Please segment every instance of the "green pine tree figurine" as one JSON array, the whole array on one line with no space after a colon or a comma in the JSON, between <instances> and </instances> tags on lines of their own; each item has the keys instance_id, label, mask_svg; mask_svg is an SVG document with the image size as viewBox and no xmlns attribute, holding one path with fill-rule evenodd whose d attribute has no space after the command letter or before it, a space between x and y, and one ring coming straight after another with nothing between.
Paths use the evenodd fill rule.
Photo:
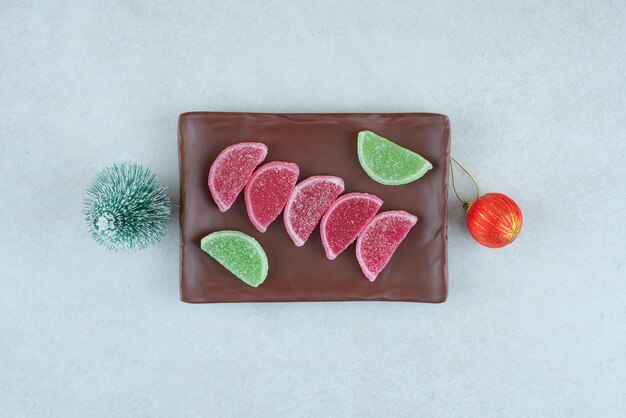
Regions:
<instances>
[{"instance_id":1,"label":"green pine tree figurine","mask_svg":"<svg viewBox=\"0 0 626 418\"><path fill-rule=\"evenodd\" d=\"M88 189L84 201L85 206L84 213L91 234L97 242L109 250L124 252L139 250L156 243L164 236L166 223L171 213L171 202L165 188L156 178L153 172L137 163L123 162L104 169L95 178L92 184Z\"/></svg>"}]
</instances>

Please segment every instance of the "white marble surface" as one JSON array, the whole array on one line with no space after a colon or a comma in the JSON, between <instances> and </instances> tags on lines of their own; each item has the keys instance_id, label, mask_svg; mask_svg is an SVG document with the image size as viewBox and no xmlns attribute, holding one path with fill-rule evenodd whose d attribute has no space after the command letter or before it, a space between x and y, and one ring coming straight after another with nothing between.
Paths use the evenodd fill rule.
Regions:
<instances>
[{"instance_id":1,"label":"white marble surface","mask_svg":"<svg viewBox=\"0 0 626 418\"><path fill-rule=\"evenodd\" d=\"M626 191L625 8L623 1L363 1L210 2L130 1L3 1L0 10L0 186L3 245L0 252L0 403L3 416L238 416L619 417L626 408ZM172 220L167 238L156 247L134 255L113 255L98 247L85 232L81 213L83 192L98 169L118 160L133 159L153 168L178 200L176 115L191 110L308 112L433 111L451 116L454 154L474 173L484 191L501 191L515 198L524 210L525 224L518 242L498 252L476 246L464 228L462 209L451 199L449 239L450 295L444 305L388 303L315 303L191 306L178 301L178 218Z\"/></svg>"}]
</instances>

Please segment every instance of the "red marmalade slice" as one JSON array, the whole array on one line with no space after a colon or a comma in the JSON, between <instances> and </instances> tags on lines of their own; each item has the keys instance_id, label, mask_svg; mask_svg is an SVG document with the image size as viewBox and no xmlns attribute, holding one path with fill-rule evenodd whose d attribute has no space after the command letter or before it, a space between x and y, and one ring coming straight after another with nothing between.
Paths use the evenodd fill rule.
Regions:
<instances>
[{"instance_id":1,"label":"red marmalade slice","mask_svg":"<svg viewBox=\"0 0 626 418\"><path fill-rule=\"evenodd\" d=\"M279 215L283 209L297 181L299 174L299 168L295 163L274 161L264 164L255 171L250 178L245 188L244 195L248 215L253 225L261 232L265 232L267 228Z\"/></svg>"},{"instance_id":2,"label":"red marmalade slice","mask_svg":"<svg viewBox=\"0 0 626 418\"><path fill-rule=\"evenodd\" d=\"M408 233L417 221L417 217L405 211L389 211L378 214L371 220L360 234L357 240L356 249L356 256L363 272L370 281L374 281L379 273L383 270L400 244L406 237Z\"/></svg>"},{"instance_id":3,"label":"red marmalade slice","mask_svg":"<svg viewBox=\"0 0 626 418\"><path fill-rule=\"evenodd\" d=\"M266 145L258 142L243 142L226 147L218 156L213 163L210 168L208 179L208 186L212 196L220 211L224 212L229 209L245 186L256 167L265 159L268 150Z\"/></svg>"},{"instance_id":4,"label":"red marmalade slice","mask_svg":"<svg viewBox=\"0 0 626 418\"><path fill-rule=\"evenodd\" d=\"M319 175L307 178L298 184L293 190L285 207L284 216L284 221L287 232L296 246L302 246L308 239L320 220L340 194L344 191L344 183L341 178L333 176L323 176Z\"/></svg>"},{"instance_id":5,"label":"red marmalade slice","mask_svg":"<svg viewBox=\"0 0 626 418\"><path fill-rule=\"evenodd\" d=\"M320 226L320 231L323 245L326 251L326 255L330 260L334 259L352 243L363 229L375 215L384 202L376 196L364 193L349 193L337 199L332 205L323 217Z\"/></svg>"}]
</instances>

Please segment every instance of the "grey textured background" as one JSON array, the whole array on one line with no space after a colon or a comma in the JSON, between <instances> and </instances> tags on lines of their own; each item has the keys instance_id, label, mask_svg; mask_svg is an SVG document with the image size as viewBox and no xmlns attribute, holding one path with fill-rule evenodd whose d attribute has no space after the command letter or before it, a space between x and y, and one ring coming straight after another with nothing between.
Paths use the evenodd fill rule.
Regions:
<instances>
[{"instance_id":1,"label":"grey textured background","mask_svg":"<svg viewBox=\"0 0 626 418\"><path fill-rule=\"evenodd\" d=\"M3 416L338 416L521 417L624 416L626 382L626 199L625 6L623 1L362 1L207 2L63 1L24 2L3 0L0 9L0 186L3 246L0 250L0 403ZM176 125L178 113L193 110L305 112L433 111L451 116L454 154L474 173L484 191L501 191L518 200L526 218L521 237L510 247L497 251L479 248L465 230L462 209L450 199L450 294L446 304L350 303L187 305L178 301L178 221L175 213L167 238L157 247L132 255L113 255L98 247L85 233L81 212L83 192L98 170L118 160L132 159L152 167L178 200Z\"/></svg>"}]
</instances>

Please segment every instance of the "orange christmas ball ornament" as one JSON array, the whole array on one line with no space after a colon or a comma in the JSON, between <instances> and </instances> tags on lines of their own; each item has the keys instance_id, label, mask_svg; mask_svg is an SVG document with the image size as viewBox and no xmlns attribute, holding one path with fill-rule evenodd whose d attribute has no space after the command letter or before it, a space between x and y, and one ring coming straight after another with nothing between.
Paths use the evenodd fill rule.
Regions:
<instances>
[{"instance_id":1,"label":"orange christmas ball ornament","mask_svg":"<svg viewBox=\"0 0 626 418\"><path fill-rule=\"evenodd\" d=\"M522 213L515 201L503 194L497 193L488 193L471 203L466 203L464 206L467 212L467 225L470 232L474 239L481 245L491 248L501 248L511 243L518 235L522 226Z\"/></svg>"},{"instance_id":2,"label":"orange christmas ball ornament","mask_svg":"<svg viewBox=\"0 0 626 418\"><path fill-rule=\"evenodd\" d=\"M472 203L462 199L456 189L454 171L451 164L452 184L453 190L460 202L462 202L467 214L466 222L471 235L479 244L491 248L500 248L506 246L516 239L521 230L523 218L521 210L514 200L501 193L490 193L480 196L478 186L473 178L462 165L452 157L450 157L452 162L456 163L466 174L471 180L476 190L476 198Z\"/></svg>"}]
</instances>

